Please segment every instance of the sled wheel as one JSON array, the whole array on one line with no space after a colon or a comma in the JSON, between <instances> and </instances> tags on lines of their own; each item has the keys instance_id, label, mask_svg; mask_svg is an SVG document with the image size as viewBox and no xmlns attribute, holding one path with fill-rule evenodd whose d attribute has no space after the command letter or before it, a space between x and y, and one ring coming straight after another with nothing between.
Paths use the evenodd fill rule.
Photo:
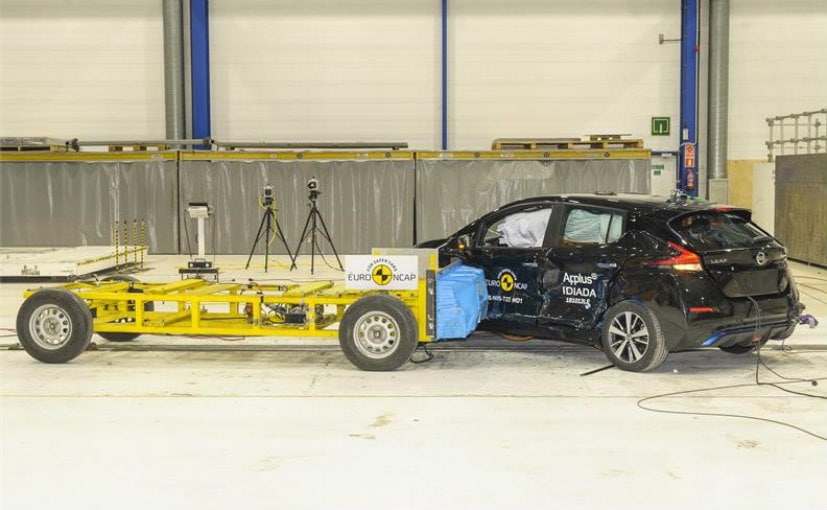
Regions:
<instances>
[{"instance_id":1,"label":"sled wheel","mask_svg":"<svg viewBox=\"0 0 827 510\"><path fill-rule=\"evenodd\" d=\"M64 363L76 358L87 348L91 340L93 325L93 320L89 309L85 302L75 294L64 289L45 289L36 292L26 299L18 312L16 325L19 339L24 350L37 360L47 363Z\"/></svg>"},{"instance_id":2,"label":"sled wheel","mask_svg":"<svg viewBox=\"0 0 827 510\"><path fill-rule=\"evenodd\" d=\"M339 333L340 345L345 355L357 368L368 371L389 371L398 368L408 361L418 344L417 323L411 309L398 299L383 294L375 294L361 298L347 309L340 324Z\"/></svg>"}]
</instances>

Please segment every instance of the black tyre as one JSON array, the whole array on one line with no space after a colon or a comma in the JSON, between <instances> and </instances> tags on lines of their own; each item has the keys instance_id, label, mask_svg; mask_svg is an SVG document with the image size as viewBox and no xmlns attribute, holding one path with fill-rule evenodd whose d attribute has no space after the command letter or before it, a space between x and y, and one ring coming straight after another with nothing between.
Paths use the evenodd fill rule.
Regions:
<instances>
[{"instance_id":1,"label":"black tyre","mask_svg":"<svg viewBox=\"0 0 827 510\"><path fill-rule=\"evenodd\" d=\"M418 343L417 322L411 310L400 300L386 295L376 294L361 298L347 309L340 324L339 331L340 346L348 360L359 369L370 371L390 371L398 368L409 360Z\"/></svg>"},{"instance_id":2,"label":"black tyre","mask_svg":"<svg viewBox=\"0 0 827 510\"><path fill-rule=\"evenodd\" d=\"M24 350L34 358L45 363L62 363L70 361L80 355L90 344L93 327L93 320L89 309L85 302L75 294L63 289L45 289L36 292L24 301L18 313L16 323L19 340Z\"/></svg>"},{"instance_id":3,"label":"black tyre","mask_svg":"<svg viewBox=\"0 0 827 510\"><path fill-rule=\"evenodd\" d=\"M141 335L138 333L123 333L101 332L97 334L108 341L117 342L123 342L132 341ZM134 283L139 281L135 278L128 275L114 275L103 279L102 281L122 281ZM144 311L154 311L154 302L144 302ZM134 302L128 306L129 311L134 311ZM122 322L134 322L130 319Z\"/></svg>"},{"instance_id":4,"label":"black tyre","mask_svg":"<svg viewBox=\"0 0 827 510\"><path fill-rule=\"evenodd\" d=\"M663 363L668 354L660 322L652 310L639 303L629 301L625 301L615 305L608 310L604 317L601 337L604 350L609 360L617 367L623 370L638 372L643 372L655 369Z\"/></svg>"}]
</instances>

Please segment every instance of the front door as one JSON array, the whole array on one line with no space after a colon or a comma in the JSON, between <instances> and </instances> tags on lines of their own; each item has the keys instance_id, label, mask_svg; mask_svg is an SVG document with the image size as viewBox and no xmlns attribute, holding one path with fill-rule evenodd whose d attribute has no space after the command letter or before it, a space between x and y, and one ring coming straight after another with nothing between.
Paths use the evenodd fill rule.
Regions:
<instances>
[{"instance_id":1,"label":"front door","mask_svg":"<svg viewBox=\"0 0 827 510\"><path fill-rule=\"evenodd\" d=\"M540 290L541 282L541 268L544 252L544 243L551 213L550 204L521 207L504 211L481 225L473 244L468 251L469 261L484 269L489 297L488 319L535 326L543 301Z\"/></svg>"}]
</instances>

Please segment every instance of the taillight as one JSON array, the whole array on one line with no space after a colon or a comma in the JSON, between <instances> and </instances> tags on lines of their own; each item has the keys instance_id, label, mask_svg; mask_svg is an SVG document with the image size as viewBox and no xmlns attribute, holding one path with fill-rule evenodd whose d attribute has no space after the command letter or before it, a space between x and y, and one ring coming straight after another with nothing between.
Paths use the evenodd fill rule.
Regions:
<instances>
[{"instance_id":1,"label":"taillight","mask_svg":"<svg viewBox=\"0 0 827 510\"><path fill-rule=\"evenodd\" d=\"M717 311L717 309L712 307L690 307L689 310L690 313L694 313L698 314L703 313L713 313Z\"/></svg>"},{"instance_id":2,"label":"taillight","mask_svg":"<svg viewBox=\"0 0 827 510\"><path fill-rule=\"evenodd\" d=\"M699 255L682 247L677 244L672 242L667 242L670 247L678 252L676 256L666 259L654 261L648 264L651 266L663 269L670 268L676 271L702 271L701 259Z\"/></svg>"}]
</instances>

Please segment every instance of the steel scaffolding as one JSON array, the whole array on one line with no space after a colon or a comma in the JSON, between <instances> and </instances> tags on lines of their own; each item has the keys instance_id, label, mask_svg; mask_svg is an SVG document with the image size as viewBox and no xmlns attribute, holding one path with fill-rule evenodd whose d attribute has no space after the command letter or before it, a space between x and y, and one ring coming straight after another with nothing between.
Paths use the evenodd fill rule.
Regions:
<instances>
[{"instance_id":1,"label":"steel scaffolding","mask_svg":"<svg viewBox=\"0 0 827 510\"><path fill-rule=\"evenodd\" d=\"M772 162L775 155L798 154L813 154L827 151L827 107L820 110L803 112L773 117L766 119L769 129L769 138L766 144L768 151L768 161Z\"/></svg>"}]
</instances>

